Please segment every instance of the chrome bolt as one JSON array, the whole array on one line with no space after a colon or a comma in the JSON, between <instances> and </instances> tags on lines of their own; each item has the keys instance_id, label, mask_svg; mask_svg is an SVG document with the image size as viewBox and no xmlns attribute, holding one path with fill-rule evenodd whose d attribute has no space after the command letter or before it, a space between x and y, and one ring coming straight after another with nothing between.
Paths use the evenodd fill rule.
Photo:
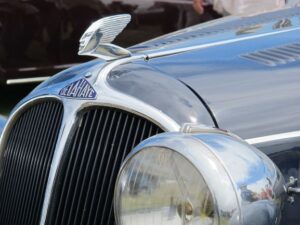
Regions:
<instances>
[{"instance_id":1,"label":"chrome bolt","mask_svg":"<svg viewBox=\"0 0 300 225\"><path fill-rule=\"evenodd\" d=\"M93 73L89 72L85 74L85 78L89 78L93 75L91 74Z\"/></svg>"}]
</instances>

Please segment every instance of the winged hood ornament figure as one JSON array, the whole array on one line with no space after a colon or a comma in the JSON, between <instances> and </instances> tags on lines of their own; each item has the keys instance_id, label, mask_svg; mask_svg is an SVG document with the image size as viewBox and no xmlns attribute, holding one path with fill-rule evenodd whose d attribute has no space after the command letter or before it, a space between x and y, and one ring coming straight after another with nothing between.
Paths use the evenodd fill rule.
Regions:
<instances>
[{"instance_id":1,"label":"winged hood ornament figure","mask_svg":"<svg viewBox=\"0 0 300 225\"><path fill-rule=\"evenodd\" d=\"M79 53L77 54L82 55L94 56L103 59L107 61L116 59L118 58L127 57L131 55L130 51L126 49L110 43L121 33L131 20L131 16L128 14L122 14L120 15L111 16L100 19L93 23L91 25L85 32L82 36L80 40Z\"/></svg>"}]
</instances>

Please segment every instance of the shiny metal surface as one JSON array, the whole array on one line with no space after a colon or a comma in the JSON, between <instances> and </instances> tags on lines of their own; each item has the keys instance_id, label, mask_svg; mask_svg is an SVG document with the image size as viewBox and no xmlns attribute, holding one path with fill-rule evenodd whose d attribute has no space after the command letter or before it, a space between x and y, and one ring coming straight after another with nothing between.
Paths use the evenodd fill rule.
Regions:
<instances>
[{"instance_id":1,"label":"shiny metal surface","mask_svg":"<svg viewBox=\"0 0 300 225\"><path fill-rule=\"evenodd\" d=\"M249 145L245 142L229 134L211 133L188 134L178 133L166 133L151 138L143 142L127 157L128 161L141 151L154 147L170 149L182 155L192 163L201 173L213 196L219 220L214 224L247 225L253 224L260 225L268 225L279 224L281 216L281 210L286 197L285 182L280 172L271 160L257 149Z\"/></svg>"},{"instance_id":2,"label":"shiny metal surface","mask_svg":"<svg viewBox=\"0 0 300 225\"><path fill-rule=\"evenodd\" d=\"M177 80L172 78L161 72L150 67L142 61L138 61L140 62L121 65L112 69L107 78L107 85L127 95L140 99L140 100L161 110L161 112L168 115L180 125L187 122L202 124L211 127L217 126L212 119L208 111L196 95L193 94L184 84ZM104 88L101 86L100 90ZM100 77L101 80L102 75Z\"/></svg>"},{"instance_id":3,"label":"shiny metal surface","mask_svg":"<svg viewBox=\"0 0 300 225\"><path fill-rule=\"evenodd\" d=\"M6 121L7 119L3 116L0 115L0 138L2 133L2 132L6 123Z\"/></svg>"},{"instance_id":4,"label":"shiny metal surface","mask_svg":"<svg viewBox=\"0 0 300 225\"><path fill-rule=\"evenodd\" d=\"M148 59L160 57L198 50L214 47L221 45L225 45L258 38L265 37L300 29L298 26L290 26L288 30L277 28L279 29L274 29L274 24L277 20L282 18L286 15L293 16L299 16L299 8L295 9L282 10L279 12L275 12L264 14L261 16L255 16L247 18L231 17L225 18L191 27L144 43L143 43L128 49L137 54L141 53L146 54Z\"/></svg>"},{"instance_id":5,"label":"shiny metal surface","mask_svg":"<svg viewBox=\"0 0 300 225\"><path fill-rule=\"evenodd\" d=\"M253 39L257 39L258 38L272 36L275 34L285 33L289 31L283 30L282 31L278 31L273 33L263 33L255 35L244 37L233 39L217 41L216 42L208 43L200 45L189 46L180 48L176 48L168 50L160 51L146 54L149 59L151 59L165 56L178 54L187 52L191 51L200 50L213 47L236 43ZM300 30L300 28L295 28L295 30Z\"/></svg>"},{"instance_id":6,"label":"shiny metal surface","mask_svg":"<svg viewBox=\"0 0 300 225\"><path fill-rule=\"evenodd\" d=\"M37 224L40 218L44 196L53 156L55 149L61 125L63 113L63 108L62 103L54 99L40 99L40 101L35 101L33 105L22 108L23 112L16 117L11 129L7 136L8 136L7 142L1 146L0 169L1 176L0 185L1 189L0 193L1 197L0 204L1 209L0 220L1 225L24 224ZM38 177L40 179L33 179Z\"/></svg>"},{"instance_id":7,"label":"shiny metal surface","mask_svg":"<svg viewBox=\"0 0 300 225\"><path fill-rule=\"evenodd\" d=\"M20 104L10 115L6 121L0 141L0 158L4 156L2 156L3 152L3 149L6 144L8 136L8 134L11 130L19 117L26 109L36 103L40 102L44 99L51 99L59 100L59 98L58 97L49 95L45 98L45 96L40 96L36 97L33 99L26 101L26 103Z\"/></svg>"},{"instance_id":8,"label":"shiny metal surface","mask_svg":"<svg viewBox=\"0 0 300 225\"><path fill-rule=\"evenodd\" d=\"M2 137L0 141L0 147L4 146L7 139L9 131L21 112L26 108L38 101L47 99L48 98L53 98L58 99L63 102L64 108L64 115L60 132L55 152L53 158L51 168L48 179L47 187L45 195L40 225L44 225L45 223L54 183L57 171L64 151L68 145L69 137L72 136L77 116L77 113L86 107L95 106L109 106L129 111L142 116L157 124L163 128L167 130L176 130L176 125L174 126L171 121L162 117L162 124L158 124L160 122L152 120L157 116L151 115L154 117L149 117L137 111L133 110L134 106L133 107L125 106L127 102L123 100L121 104L117 106L118 99L113 99L109 100L110 96L106 96L106 102L102 101L102 102L97 101L93 102L86 101L74 100L74 102L64 98L60 98L56 96L40 96L30 100L19 106L17 110L10 116L5 129ZM0 158L1 156L2 149L0 148ZM169 121L170 123L166 122ZM151 106L150 109L151 112Z\"/></svg>"},{"instance_id":9,"label":"shiny metal surface","mask_svg":"<svg viewBox=\"0 0 300 225\"><path fill-rule=\"evenodd\" d=\"M300 141L299 136L295 138L285 139L276 141L258 144L256 145L259 149L267 154L278 167L282 173L285 179L286 183L290 183L290 177L294 177L300 180ZM283 211L282 220L280 225L296 225L300 224L300 217L299 213L300 203L300 196L295 194L294 199L295 200L293 204L286 204ZM300 188L300 184L298 181L298 185L293 187Z\"/></svg>"},{"instance_id":10,"label":"shiny metal surface","mask_svg":"<svg viewBox=\"0 0 300 225\"><path fill-rule=\"evenodd\" d=\"M247 17L231 16L201 24L196 25L152 40L130 47L129 50L135 53L142 53L152 55L159 55L159 52L170 52L176 49L186 49L192 46L207 45L211 43L234 39L238 37L241 38L249 37L262 34L267 32L270 33L278 31L284 31L293 28L298 23L297 19L300 14L299 8L294 8L290 9L286 9ZM282 27L274 28L274 25L286 18L291 18L291 26L286 29L282 29Z\"/></svg>"},{"instance_id":11,"label":"shiny metal surface","mask_svg":"<svg viewBox=\"0 0 300 225\"><path fill-rule=\"evenodd\" d=\"M250 139L246 139L246 142L252 145L254 145L271 142L277 141L281 141L281 142L287 139L289 139L300 138L300 131L293 131L295 132L290 132L286 133L276 134L262 137L258 137Z\"/></svg>"},{"instance_id":12,"label":"shiny metal surface","mask_svg":"<svg viewBox=\"0 0 300 225\"><path fill-rule=\"evenodd\" d=\"M143 55L134 56L113 61L108 63L98 60L94 60L89 62L69 69L52 77L38 87L18 105L20 105L33 98L46 95L57 95L66 86L78 80L85 78L93 87L97 93L97 99L93 100L87 100L69 99L71 105L101 104L102 103L110 105L117 105L133 112L139 112L157 123L166 130L179 130L182 123L188 122L193 123L197 122L209 126L215 126L207 110L195 95L183 84L179 81L160 72L148 66Z\"/></svg>"},{"instance_id":13,"label":"shiny metal surface","mask_svg":"<svg viewBox=\"0 0 300 225\"><path fill-rule=\"evenodd\" d=\"M15 119L19 111L24 107L41 98L46 98L53 97L58 98L64 103L65 112L62 124L62 128L57 145L56 151L54 155L48 182L40 225L45 223L50 200L56 172L64 150L76 119L76 113L86 107L96 105L109 106L123 109L142 116L157 124L165 130L170 131L179 131L181 121L175 121L168 116L168 105L163 106L165 113L159 108L154 107L140 100L136 96L132 96L125 94L110 87L106 81L107 77L111 71L122 64L124 64L134 60L143 59L143 55L122 59L109 63L105 63L94 61L72 68L51 78L36 88L33 92L17 105L11 115L6 129L0 144L1 147L6 139L5 133L9 133L10 125ZM97 100L87 100L69 99L58 96L59 91L67 85L86 76L86 74L89 74L86 79L92 84L99 94ZM192 96L189 90L186 87L183 91ZM204 110L198 113L208 113ZM168 87L172 90L172 85ZM202 105L199 101L198 105Z\"/></svg>"},{"instance_id":14,"label":"shiny metal surface","mask_svg":"<svg viewBox=\"0 0 300 225\"><path fill-rule=\"evenodd\" d=\"M216 46L196 51L192 51L180 54L149 60L149 64L168 75L176 78L182 81L192 89L202 98L209 108L214 116L219 127L230 131L238 135L244 139L250 139L283 133L287 133L300 130L300 124L295 122L300 120L300 107L298 103L300 98L300 80L298 74L300 63L298 60L284 65L279 65L273 68L239 57L241 55L263 49L280 47L289 44L298 42L300 22L298 16L291 16L292 27L283 29L278 32L273 30L272 25L267 23L266 27L261 27L259 32L265 32L273 35L240 41L239 43ZM238 34L232 33L232 37L238 36Z\"/></svg>"},{"instance_id":15,"label":"shiny metal surface","mask_svg":"<svg viewBox=\"0 0 300 225\"><path fill-rule=\"evenodd\" d=\"M48 79L49 78L51 77L49 76L45 77L38 77L28 78L12 79L8 79L6 82L7 85L21 84L32 83L39 83L44 81Z\"/></svg>"},{"instance_id":16,"label":"shiny metal surface","mask_svg":"<svg viewBox=\"0 0 300 225\"><path fill-rule=\"evenodd\" d=\"M167 131L179 131L183 123L199 123L211 127L216 126L233 131L247 140L252 140L257 137L268 137L273 134L288 133L294 130L300 130L299 123L300 110L299 105L299 62L270 69L252 62L239 58L240 54L258 49L262 47L280 46L299 39L299 18L291 15L293 27L289 29L276 31L270 35L273 20L255 34L235 39L231 44L229 37L245 34L230 32L226 33L228 41L215 42L225 36L221 36L208 40L208 46L198 42L195 38L187 42L181 42L185 45L177 50L172 46L161 54L157 51L153 55L161 58L149 59L146 53L138 54L108 63L99 60L95 60L69 69L51 78L37 88L19 104L15 108L10 117L0 141L0 148L5 141L12 125L23 108L41 99L48 98L56 98L63 102L65 110L62 127L60 133L48 182L40 225L44 225L51 197L54 181L63 152L68 143L68 138L72 133L77 113L88 106L109 106L126 110L139 115L148 119ZM239 166L237 162L249 159L238 153L241 149L250 147L243 142L232 141L230 136L206 134L196 135L186 135L176 143L184 150L192 147L184 144L191 141L192 146L198 146L200 142L195 139L200 139L209 148L204 148L203 152L208 153L207 160L212 159L222 162L225 160L228 164L217 167L222 172L210 181L215 185L215 189L220 186L220 179L227 177L230 181L224 184L224 188L235 192L229 196L237 201L229 206L236 210L242 210L240 205L245 201L241 198L242 187L232 187L231 181L238 182L240 178L237 174L231 179L224 167L233 170L231 166ZM96 100L90 100L67 99L59 96L59 91L73 82L83 78L87 79L99 94ZM274 201L266 199L245 204L245 211L250 212L244 217L253 217L252 213L257 207L268 208L272 211L277 206ZM229 152L230 157L223 159L218 158L224 148L228 151L228 146L219 145L224 138L233 147ZM214 123L207 109L201 103L202 98L217 118L218 125ZM251 163L265 161L253 153ZM250 189L254 194L263 195L262 190ZM227 219L235 214L230 211L229 215L220 215ZM221 149L220 152L211 152L216 146ZM246 175L238 168L233 168L241 175ZM260 216L263 217L270 212L261 212ZM298 15L299 8L293 13ZM254 175L247 171L250 178ZM230 162L231 157L236 160ZM214 46L213 42L219 43ZM275 180L272 185L276 186Z\"/></svg>"},{"instance_id":17,"label":"shiny metal surface","mask_svg":"<svg viewBox=\"0 0 300 225\"><path fill-rule=\"evenodd\" d=\"M131 54L127 49L120 47L110 43L120 34L131 20L131 16L128 14L121 14L119 15L111 16L100 19L92 24L85 32L82 36L80 40L80 45L78 55L94 56L106 60L111 60L119 58L126 57L130 56Z\"/></svg>"},{"instance_id":18,"label":"shiny metal surface","mask_svg":"<svg viewBox=\"0 0 300 225\"><path fill-rule=\"evenodd\" d=\"M126 63L143 58L143 56L139 55L137 56L121 59L108 63L93 61L78 66L65 71L51 78L38 87L29 95L18 104L16 108L30 100L40 96L56 96L62 100L72 111L78 111L86 106L97 105L115 106L134 113L140 114L153 121L165 130L179 130L178 121L174 121L171 117L161 112L161 109L156 108L140 100L138 97L129 95L113 88L107 83L107 77L112 69ZM93 87L97 92L97 98L94 100L81 100L73 98L73 99L64 98L59 95L60 90L67 86L69 83L85 78ZM157 117L155 114L159 115L160 118L154 119ZM185 90L189 93L188 89ZM86 77L87 73L89 76Z\"/></svg>"},{"instance_id":19,"label":"shiny metal surface","mask_svg":"<svg viewBox=\"0 0 300 225\"><path fill-rule=\"evenodd\" d=\"M115 216L118 220L117 225L154 225L158 224L169 225L195 224L204 225L212 225L217 223L218 219L218 215L215 209L215 203L212 194L203 177L194 165L182 155L170 149L158 147L150 147L142 150L128 161L124 167L116 186L115 205Z\"/></svg>"},{"instance_id":20,"label":"shiny metal surface","mask_svg":"<svg viewBox=\"0 0 300 225\"><path fill-rule=\"evenodd\" d=\"M163 55L176 53L176 55L149 60L149 52L135 55L106 65L102 62L91 62L82 66L86 72L89 72L87 66L93 64L90 70L99 70L103 67L103 75L99 76L95 74L89 80L101 89L110 86L124 93L156 107L181 124L187 122L199 122L209 126L217 126L231 131L246 139L273 134L289 132L293 130L299 130L298 124L291 122L289 114L296 120L300 110L297 104L298 93L295 82L297 78L295 72L299 63L295 62L289 66L276 67L274 72L246 60L242 60L238 57L241 53L270 46L283 45L297 39L299 21L297 16L299 12L299 8L251 18L245 18L240 22L233 18L229 18L228 21L235 21L231 29L220 34L213 35L211 39L205 38L207 45L193 38L181 42L188 48L186 53L178 54L182 49L177 50L178 46L167 45L171 52L167 49L161 49ZM174 78L182 81L197 93L209 107L205 109L201 103L197 103L193 99L197 100L182 86L182 91L175 91L180 85ZM273 26L283 15L291 15L292 27L284 29L273 30ZM241 24L245 25L249 23L262 24L252 33L240 33L237 25ZM195 27L181 32L185 35L190 35L194 32L201 32L201 27ZM73 81L67 71L59 76L61 86L66 79ZM169 96L173 95L177 94L175 101L178 105L167 102ZM211 111L218 123L213 123L206 111ZM281 88L282 84L290 85L291 81L295 86L291 91L289 87ZM248 77L242 84L243 88L236 84L242 78ZM277 111L272 109L276 106L281 106L285 100L288 107L277 107ZM38 88L36 93L50 93L42 91L47 89ZM181 113L177 111L185 101L185 106ZM54 78L42 86L50 86ZM229 43L232 37L238 43ZM226 96L226 105L220 98ZM184 93L184 101L178 93ZM173 82L171 87L167 87L169 82ZM279 97L273 98L275 92ZM155 82L155 79L160 79L160 82ZM172 35L179 36L180 32ZM164 93L165 98L159 97ZM274 119L270 119L275 112ZM157 42L164 41L158 38ZM102 85L105 81L109 84ZM225 39L225 42L217 42ZM259 40L260 46L256 45ZM77 78L82 77L74 74ZM140 71L135 73L130 71ZM197 47L201 49L196 51ZM240 100L236 100L238 96Z\"/></svg>"},{"instance_id":21,"label":"shiny metal surface","mask_svg":"<svg viewBox=\"0 0 300 225\"><path fill-rule=\"evenodd\" d=\"M292 176L289 178L289 182L287 184L287 191L290 196L289 196L292 204L293 202L294 204L295 198L294 200L294 195L299 195L300 193L300 188L297 187L298 182L298 178L296 178Z\"/></svg>"},{"instance_id":22,"label":"shiny metal surface","mask_svg":"<svg viewBox=\"0 0 300 225\"><path fill-rule=\"evenodd\" d=\"M276 66L289 63L294 62L297 60L300 60L300 47L299 43L292 43L281 47L265 49L251 53L244 55L241 56L241 57L261 63L270 66Z\"/></svg>"},{"instance_id":23,"label":"shiny metal surface","mask_svg":"<svg viewBox=\"0 0 300 225\"><path fill-rule=\"evenodd\" d=\"M209 133L213 132L214 133L221 133L223 134L228 131L217 129L213 129L202 124L190 123L187 123L183 124L180 130L180 132L185 133L191 133L189 134L198 133Z\"/></svg>"},{"instance_id":24,"label":"shiny metal surface","mask_svg":"<svg viewBox=\"0 0 300 225\"><path fill-rule=\"evenodd\" d=\"M11 114L8 121L2 137L0 141L0 146L4 146L9 132L14 122L22 110L40 99L53 98L59 99L64 104L64 115L62 125L52 163L47 186L40 224L40 225L44 225L45 223L55 178L64 149L68 146L68 140L73 131L74 126L78 112L87 107L94 106L108 106L125 110L141 116L153 122L166 131L179 131L180 127L179 123L165 113L160 109L146 103L140 100L136 97L125 94L113 88L107 83L106 79L111 70L124 63L143 58L143 56L137 56L132 58L126 58L114 61L110 63L102 63L97 61L93 61L68 70L51 78L47 81L38 87L28 96L21 102L17 105ZM84 77L90 82L98 93L96 100L84 100L64 98L59 95L60 90L69 84ZM191 92L186 88L186 94Z\"/></svg>"}]
</instances>

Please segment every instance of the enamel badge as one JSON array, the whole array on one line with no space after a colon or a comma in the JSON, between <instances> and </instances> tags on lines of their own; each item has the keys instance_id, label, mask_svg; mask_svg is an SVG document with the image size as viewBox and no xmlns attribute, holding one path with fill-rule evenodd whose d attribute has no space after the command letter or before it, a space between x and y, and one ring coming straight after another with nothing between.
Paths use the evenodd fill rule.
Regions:
<instances>
[{"instance_id":1,"label":"enamel badge","mask_svg":"<svg viewBox=\"0 0 300 225\"><path fill-rule=\"evenodd\" d=\"M97 95L96 91L94 89L89 82L85 79L80 79L70 84L62 89L59 93L60 96L71 98L84 99L96 99Z\"/></svg>"}]
</instances>

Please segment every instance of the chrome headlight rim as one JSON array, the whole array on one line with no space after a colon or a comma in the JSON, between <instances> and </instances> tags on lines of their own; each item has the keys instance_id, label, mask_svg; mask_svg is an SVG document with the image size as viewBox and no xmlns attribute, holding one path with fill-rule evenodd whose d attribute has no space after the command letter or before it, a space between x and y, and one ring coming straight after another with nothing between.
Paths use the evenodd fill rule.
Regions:
<instances>
[{"instance_id":1,"label":"chrome headlight rim","mask_svg":"<svg viewBox=\"0 0 300 225\"><path fill-rule=\"evenodd\" d=\"M138 154L142 151L147 151L153 148L159 148L168 150L178 154L178 153L178 152L171 148L167 147L163 145L159 145L154 147L150 145L149 146L147 145L151 143L152 139L156 137L157 135L155 136L150 138L145 141L144 141L142 145L139 145L128 155L123 163L118 175L116 182L117 185L118 184L123 173L125 172L124 169L125 168L127 163L130 161ZM214 221L218 220L219 217L218 212L216 207L217 203L217 199L215 198L214 194L211 190L202 174L200 173L198 168L189 160L193 160L192 156L188 157L182 154L179 154L182 157L187 161L194 167L197 172L202 178L203 179L205 184L208 188L210 195L211 195L214 207ZM118 217L116 212L118 211L117 206L118 208L118 202L117 204L118 198L118 190L117 192L118 186L116 185L115 187L114 206L115 218L116 224L120 225L121 224ZM218 224L214 222L212 225Z\"/></svg>"},{"instance_id":2,"label":"chrome headlight rim","mask_svg":"<svg viewBox=\"0 0 300 225\"><path fill-rule=\"evenodd\" d=\"M189 161L195 167L202 176L211 193L213 199L215 212L217 216L218 220L216 224L220 224L220 220L225 224L248 224L243 221L248 219L244 217L246 200L242 198L241 190L243 185L238 186L234 177L232 177L232 171L228 171L228 167L220 157L220 153L212 149L213 140L208 140L213 137L217 140L227 141L236 144L243 149L249 156L251 160L256 159L258 164L264 167L265 174L261 174L260 182L265 182L270 180L270 190L275 191L274 196L269 196L272 200L257 199L255 202L259 202L265 204L267 201L273 204L277 214L278 210L283 203L286 196L284 179L274 163L264 154L235 135L230 133L218 130L217 132L201 133L195 134L173 133L165 133L150 138L138 145L128 156L124 162L118 176L117 183L118 184L122 172L126 164L140 152L148 148L153 147L169 149L178 153ZM227 198L232 200L230 206L223 204L221 195L228 194ZM114 206L115 212L117 212L118 196L115 195L114 202ZM277 225L280 218L280 214L274 220ZM250 168L253 162L249 162L245 167ZM120 225L119 218L116 217L117 224ZM233 210L227 210L231 207L236 213L232 213ZM231 156L234 152L229 150ZM277 200L281 204L276 204ZM261 183L257 186L263 186ZM222 185L221 191L219 186ZM219 171L217 173L212 171ZM266 176L272 177L270 179ZM117 184L115 189L117 191Z\"/></svg>"}]
</instances>

